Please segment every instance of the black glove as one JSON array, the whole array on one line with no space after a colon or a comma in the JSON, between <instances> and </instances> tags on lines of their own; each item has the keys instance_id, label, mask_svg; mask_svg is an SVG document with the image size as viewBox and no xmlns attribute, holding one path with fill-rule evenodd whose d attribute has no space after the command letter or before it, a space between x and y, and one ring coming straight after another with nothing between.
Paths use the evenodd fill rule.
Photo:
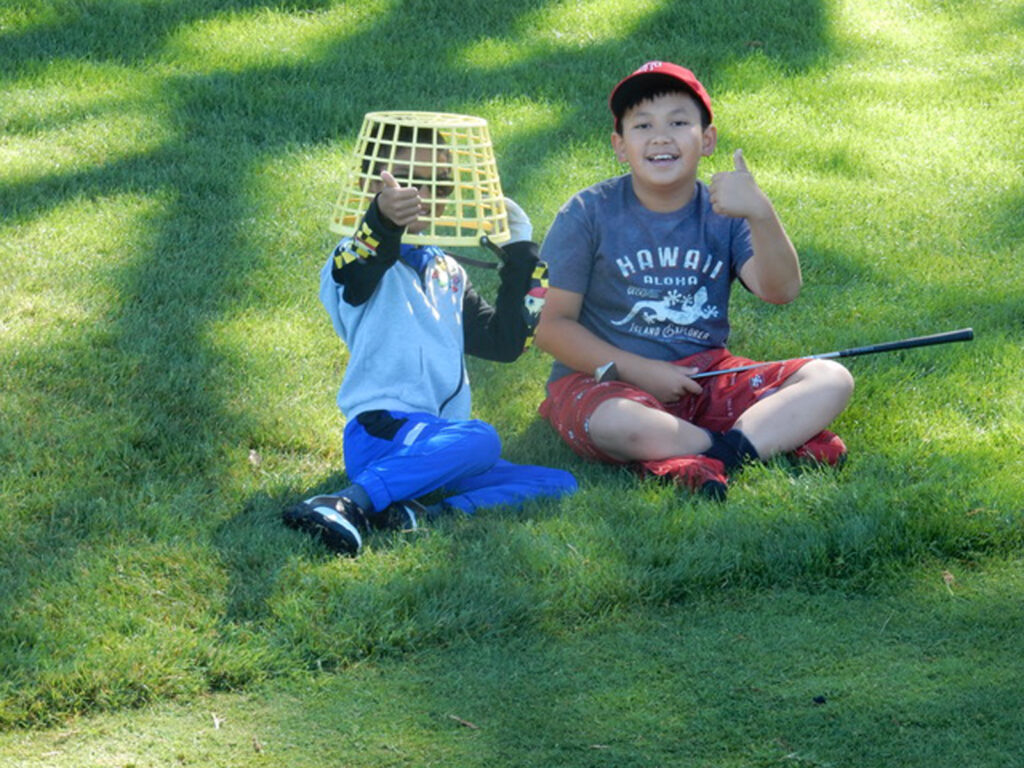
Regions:
<instances>
[{"instance_id":1,"label":"black glove","mask_svg":"<svg viewBox=\"0 0 1024 768\"><path fill-rule=\"evenodd\" d=\"M499 273L503 286L509 283L518 284L523 296L523 317L528 329L528 333L525 343L527 348L531 345L534 334L546 296L548 285L548 265L539 259L539 248L535 242L521 241L508 244L502 247L505 254L505 259Z\"/></svg>"}]
</instances>

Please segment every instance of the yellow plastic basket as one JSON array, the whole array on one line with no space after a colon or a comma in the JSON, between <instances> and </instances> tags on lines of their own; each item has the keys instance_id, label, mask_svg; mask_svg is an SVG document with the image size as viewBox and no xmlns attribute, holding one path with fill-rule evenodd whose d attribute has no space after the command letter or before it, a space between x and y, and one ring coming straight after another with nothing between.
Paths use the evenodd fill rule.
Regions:
<instances>
[{"instance_id":1,"label":"yellow plastic basket","mask_svg":"<svg viewBox=\"0 0 1024 768\"><path fill-rule=\"evenodd\" d=\"M331 216L330 230L343 235L353 234L373 198L372 183L380 180L379 171L398 165L408 166L409 157L430 158L427 163L417 160L417 168L430 167L429 181L421 170L416 183L428 208L443 199L448 202L442 215L426 219L430 225L420 233L403 235L403 242L419 245L459 246L478 245L482 235L501 244L510 238L507 213L486 120L477 117L445 113L403 111L367 113L345 172L345 180ZM406 186L406 179L396 177L401 186Z\"/></svg>"}]
</instances>

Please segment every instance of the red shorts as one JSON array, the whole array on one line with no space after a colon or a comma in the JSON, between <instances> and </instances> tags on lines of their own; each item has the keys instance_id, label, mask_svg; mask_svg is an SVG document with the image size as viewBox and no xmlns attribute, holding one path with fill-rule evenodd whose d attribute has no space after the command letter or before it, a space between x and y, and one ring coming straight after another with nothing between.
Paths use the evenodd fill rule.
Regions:
<instances>
[{"instance_id":1,"label":"red shorts","mask_svg":"<svg viewBox=\"0 0 1024 768\"><path fill-rule=\"evenodd\" d=\"M762 365L753 369L708 378L700 381L703 392L699 395L686 395L671 404L662 403L645 391L623 381L611 381L598 384L592 375L573 373L549 384L547 397L539 407L539 414L549 421L565 442L581 457L609 463L625 463L605 455L589 437L589 420L598 406L611 399L624 398L673 415L697 426L716 432L726 432L748 408L760 399L772 393L809 360L798 359ZM720 348L699 353L674 362L674 364L704 371L737 367L757 362L749 359L735 356Z\"/></svg>"}]
</instances>

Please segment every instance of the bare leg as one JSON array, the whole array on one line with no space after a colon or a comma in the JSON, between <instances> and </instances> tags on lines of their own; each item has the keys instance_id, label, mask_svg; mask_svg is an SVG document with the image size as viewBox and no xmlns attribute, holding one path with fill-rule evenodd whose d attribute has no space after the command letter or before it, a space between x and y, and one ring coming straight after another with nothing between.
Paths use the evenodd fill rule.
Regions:
<instances>
[{"instance_id":1,"label":"bare leg","mask_svg":"<svg viewBox=\"0 0 1024 768\"><path fill-rule=\"evenodd\" d=\"M737 421L734 428L741 430L763 459L784 451L794 450L829 425L848 403L853 391L854 380L845 367L832 361L815 360L807 363L772 394L750 407ZM604 402L594 411L589 424L589 433L597 447L610 456L622 461L644 461L699 454L711 447L710 438L705 430L667 413L624 398L617 398Z\"/></svg>"},{"instance_id":2,"label":"bare leg","mask_svg":"<svg viewBox=\"0 0 1024 768\"><path fill-rule=\"evenodd\" d=\"M828 426L846 406L852 394L854 384L853 379L845 367L831 360L812 360L786 381L777 391L753 405L736 421L735 428L741 430L756 449L763 460L777 453L794 450Z\"/></svg>"},{"instance_id":3,"label":"bare leg","mask_svg":"<svg viewBox=\"0 0 1024 768\"><path fill-rule=\"evenodd\" d=\"M624 398L615 398L605 402L596 408L590 419L589 433L596 446L608 455L621 461L639 461L663 459L671 457L698 454L710 447L710 439L704 430L667 413Z\"/></svg>"}]
</instances>

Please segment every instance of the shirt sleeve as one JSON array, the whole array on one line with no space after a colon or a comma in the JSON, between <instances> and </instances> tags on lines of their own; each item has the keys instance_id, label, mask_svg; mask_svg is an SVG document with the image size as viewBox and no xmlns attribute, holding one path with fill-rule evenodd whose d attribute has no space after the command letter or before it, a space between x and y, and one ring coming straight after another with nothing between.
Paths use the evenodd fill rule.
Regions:
<instances>
[{"instance_id":1,"label":"shirt sleeve","mask_svg":"<svg viewBox=\"0 0 1024 768\"><path fill-rule=\"evenodd\" d=\"M353 306L358 306L368 301L386 272L398 259L403 228L397 227L386 219L380 212L375 198L371 203L354 236L343 239L332 253L333 264L331 272L334 282L343 288L342 300Z\"/></svg>"},{"instance_id":2,"label":"shirt sleeve","mask_svg":"<svg viewBox=\"0 0 1024 768\"><path fill-rule=\"evenodd\" d=\"M587 292L596 251L595 232L591 224L582 198L577 194L557 214L542 244L539 258L549 264L549 287L583 294Z\"/></svg>"},{"instance_id":3,"label":"shirt sleeve","mask_svg":"<svg viewBox=\"0 0 1024 768\"><path fill-rule=\"evenodd\" d=\"M500 283L495 305L491 305L478 294L468 282L463 302L464 333L467 353L480 358L501 362L513 362L523 353L530 330L524 299L530 287L534 265L538 263L536 243L524 241L503 247L508 257L499 272Z\"/></svg>"}]
</instances>

